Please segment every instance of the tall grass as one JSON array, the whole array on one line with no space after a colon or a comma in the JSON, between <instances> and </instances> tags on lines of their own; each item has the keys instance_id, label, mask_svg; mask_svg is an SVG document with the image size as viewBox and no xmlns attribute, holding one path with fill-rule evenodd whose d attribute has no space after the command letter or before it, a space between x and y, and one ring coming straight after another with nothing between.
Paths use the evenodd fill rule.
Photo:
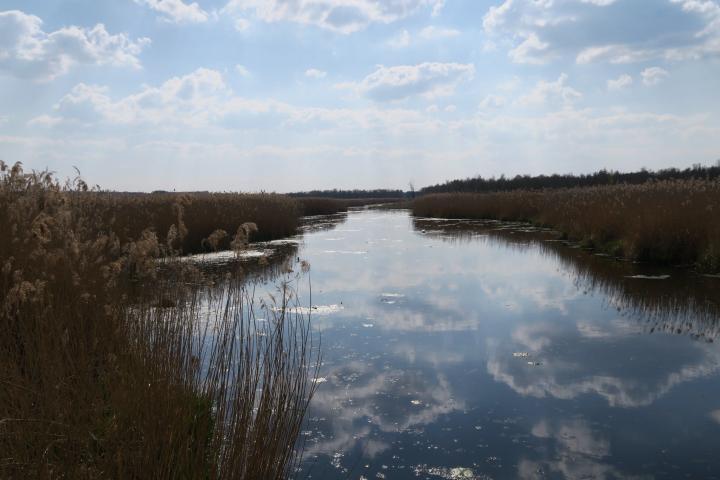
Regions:
<instances>
[{"instance_id":1,"label":"tall grass","mask_svg":"<svg viewBox=\"0 0 720 480\"><path fill-rule=\"evenodd\" d=\"M269 240L286 237L295 233L302 213L300 205L293 199L279 194L201 193L176 194L172 193L135 194L108 192L85 192L81 195L76 195L75 208L85 208L88 204L99 217L98 228L109 229L116 234L121 242L137 240L148 227L159 237L169 239L171 247L184 253L197 253L214 248L229 249L231 241L240 226L246 222L256 223L258 230L253 236L253 240ZM222 231L225 235L216 235L218 244L211 247L205 242L216 231Z\"/></svg>"},{"instance_id":2,"label":"tall grass","mask_svg":"<svg viewBox=\"0 0 720 480\"><path fill-rule=\"evenodd\" d=\"M720 180L675 180L633 185L619 185L538 191L519 191L477 194L436 194L419 197L412 204L413 215L446 218L465 218L527 221L557 229L572 239L582 241L585 245L636 260L677 264L693 264L705 271L720 271Z\"/></svg>"},{"instance_id":3,"label":"tall grass","mask_svg":"<svg viewBox=\"0 0 720 480\"><path fill-rule=\"evenodd\" d=\"M318 215L328 215L347 211L351 207L356 207L379 204L396 203L402 199L396 198L340 198L318 197L296 197L295 200L300 204L303 215L311 216Z\"/></svg>"},{"instance_id":4,"label":"tall grass","mask_svg":"<svg viewBox=\"0 0 720 480\"><path fill-rule=\"evenodd\" d=\"M278 309L255 303L239 277L230 277L219 288L205 289L202 273L179 262L163 265L174 270L173 276L159 276L154 257L175 252L173 241L183 240L183 217L168 227L169 234L160 241L157 228L117 234L107 222L109 196L90 192L82 181L61 185L48 173L25 174L19 165L10 168L0 163L0 422L0 478L241 478L287 478L298 459L298 432L314 387L309 380L318 365L308 319L284 307L298 298L284 284L278 297ZM250 229L246 224L232 240L241 249ZM255 316L263 308L264 323Z\"/></svg>"}]
</instances>

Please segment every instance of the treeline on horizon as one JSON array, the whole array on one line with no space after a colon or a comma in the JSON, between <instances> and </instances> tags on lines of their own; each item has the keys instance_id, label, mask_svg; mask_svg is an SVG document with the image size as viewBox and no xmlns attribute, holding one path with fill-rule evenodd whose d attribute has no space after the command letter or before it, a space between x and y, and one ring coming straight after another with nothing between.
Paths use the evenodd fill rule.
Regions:
<instances>
[{"instance_id":1,"label":"treeline on horizon","mask_svg":"<svg viewBox=\"0 0 720 480\"><path fill-rule=\"evenodd\" d=\"M401 190L383 189L364 190L360 189L344 190L333 189L331 190L315 190L303 192L297 192L289 193L288 196L298 198L323 198L346 199L400 199L405 196L405 192Z\"/></svg>"},{"instance_id":2,"label":"treeline on horizon","mask_svg":"<svg viewBox=\"0 0 720 480\"><path fill-rule=\"evenodd\" d=\"M601 186L618 184L637 185L653 181L686 180L698 179L703 180L712 180L720 178L720 160L713 166L703 166L698 163L687 169L670 168L653 171L644 168L639 171L624 173L605 169L589 174L582 174L578 175L568 174L539 175L535 176L520 175L510 178L504 176L487 178L479 177L451 180L444 183L422 188L419 194L448 193L473 193L496 192L519 190L534 190Z\"/></svg>"}]
</instances>

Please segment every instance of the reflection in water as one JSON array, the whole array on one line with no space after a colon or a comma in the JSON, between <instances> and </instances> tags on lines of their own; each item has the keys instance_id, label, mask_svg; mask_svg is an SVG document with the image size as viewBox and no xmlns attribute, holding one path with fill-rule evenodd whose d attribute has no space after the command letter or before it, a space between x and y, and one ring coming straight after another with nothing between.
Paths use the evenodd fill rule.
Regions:
<instances>
[{"instance_id":1,"label":"reflection in water","mask_svg":"<svg viewBox=\"0 0 720 480\"><path fill-rule=\"evenodd\" d=\"M639 330L623 318L601 327L580 323L536 323L519 326L512 333L513 347L492 351L486 368L496 381L504 382L520 395L542 398L548 396L568 400L590 393L605 399L611 407L634 407L650 405L677 385L691 380L716 374L720 371L720 350L697 342L679 352L672 351L672 339L662 338L644 343L639 350L636 334ZM531 360L540 362L542 368L528 368L527 361L517 361L510 352L511 348L529 350ZM613 352L613 358L606 358L609 352Z\"/></svg>"},{"instance_id":2,"label":"reflection in water","mask_svg":"<svg viewBox=\"0 0 720 480\"><path fill-rule=\"evenodd\" d=\"M566 275L571 278L579 291L603 297L609 306L628 316L644 323L644 331L651 333L657 331L688 334L712 342L720 333L720 296L718 279L695 274L683 268L657 268L616 260L580 249L578 245L558 240L558 234L550 229L532 227L524 224L489 221L466 221L414 218L412 227L426 235L452 242L478 242L489 241L511 249L527 250L532 249L556 260Z\"/></svg>"},{"instance_id":3,"label":"reflection in water","mask_svg":"<svg viewBox=\"0 0 720 480\"><path fill-rule=\"evenodd\" d=\"M406 212L357 211L336 218L316 217L280 265L287 270L299 256L312 264L312 304L327 307L311 321L322 333L323 366L303 434L306 456L300 475L312 478L454 479L459 478L712 478L720 469L716 451L720 446L720 349L717 344L719 279L700 277L679 268L655 268L604 258L557 241L556 233L519 224L412 219ZM665 280L629 277L671 275Z\"/></svg>"},{"instance_id":4,"label":"reflection in water","mask_svg":"<svg viewBox=\"0 0 720 480\"><path fill-rule=\"evenodd\" d=\"M521 459L518 468L518 477L525 479L542 479L550 477L581 479L632 478L643 478L642 476L631 476L619 471L604 461L610 454L610 445L608 440L593 430L586 421L578 419L555 421L542 420L533 426L531 432L533 436L551 443L553 453L551 459L541 460Z\"/></svg>"}]
</instances>

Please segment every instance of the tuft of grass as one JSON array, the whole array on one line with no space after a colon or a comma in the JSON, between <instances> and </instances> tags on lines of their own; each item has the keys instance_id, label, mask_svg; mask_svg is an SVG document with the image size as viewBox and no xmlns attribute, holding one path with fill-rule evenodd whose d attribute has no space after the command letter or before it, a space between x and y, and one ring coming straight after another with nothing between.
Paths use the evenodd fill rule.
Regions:
<instances>
[{"instance_id":1,"label":"tuft of grass","mask_svg":"<svg viewBox=\"0 0 720 480\"><path fill-rule=\"evenodd\" d=\"M218 206L215 215L232 210L235 201L221 197L197 197L190 204L180 200L135 199L90 191L81 179L61 185L47 172L25 174L19 164L12 167L0 164L0 305L0 478L197 478L282 479L290 475L300 455L299 428L315 386L309 381L320 363L310 332L310 319L287 308L298 296L284 283L276 307L257 304L237 275L210 289L202 273L184 263L172 260L192 234L189 225L207 225L208 235L225 225L214 225L188 212L205 204ZM283 198L261 197L242 204L256 215L285 206ZM240 222L233 227L235 248L241 248L256 228L255 224ZM168 257L160 276L155 259L162 254ZM265 323L258 320L255 313L264 308ZM260 225L273 225L250 215ZM272 204L263 210L262 198Z\"/></svg>"},{"instance_id":2,"label":"tuft of grass","mask_svg":"<svg viewBox=\"0 0 720 480\"><path fill-rule=\"evenodd\" d=\"M476 194L461 193L424 195L413 201L412 210L414 215L445 218L463 218L526 221L557 229L567 237L606 252L636 260L668 264L692 264L705 271L720 271L720 222L715 221L720 211L720 180L678 180L651 182L639 185L617 185L536 191L517 191Z\"/></svg>"}]
</instances>

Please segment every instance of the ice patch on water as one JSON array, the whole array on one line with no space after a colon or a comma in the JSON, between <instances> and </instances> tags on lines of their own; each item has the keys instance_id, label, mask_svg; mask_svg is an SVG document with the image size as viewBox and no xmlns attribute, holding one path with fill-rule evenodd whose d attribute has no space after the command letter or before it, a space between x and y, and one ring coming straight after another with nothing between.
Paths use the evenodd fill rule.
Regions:
<instances>
[{"instance_id":1,"label":"ice patch on water","mask_svg":"<svg viewBox=\"0 0 720 480\"><path fill-rule=\"evenodd\" d=\"M279 240L274 240L266 242L266 244L271 245L282 245L293 244L297 245L302 243L302 241L297 239L277 239Z\"/></svg>"},{"instance_id":2,"label":"ice patch on water","mask_svg":"<svg viewBox=\"0 0 720 480\"><path fill-rule=\"evenodd\" d=\"M219 263L229 261L238 258L245 259L265 257L274 254L273 250L266 249L260 250L255 249L253 250L245 250L238 252L230 250L208 253L197 254L179 257L180 261L195 263Z\"/></svg>"},{"instance_id":3,"label":"ice patch on water","mask_svg":"<svg viewBox=\"0 0 720 480\"><path fill-rule=\"evenodd\" d=\"M360 251L362 250L354 251L345 251L339 250L341 251L335 250L326 250L322 253L333 254L346 254L363 255L369 253L366 251Z\"/></svg>"},{"instance_id":4,"label":"ice patch on water","mask_svg":"<svg viewBox=\"0 0 720 480\"><path fill-rule=\"evenodd\" d=\"M486 480L491 478L483 474L476 474L471 468L461 467L429 467L426 465L419 465L414 468L415 476L428 475L446 480Z\"/></svg>"},{"instance_id":5,"label":"ice patch on water","mask_svg":"<svg viewBox=\"0 0 720 480\"><path fill-rule=\"evenodd\" d=\"M331 305L317 305L310 307L305 307L301 306L297 307L289 307L285 309L287 312L305 315L309 314L320 315L327 315L331 314L336 313L344 309L343 305L333 304ZM275 307L271 310L276 311L281 311L282 308Z\"/></svg>"}]
</instances>

